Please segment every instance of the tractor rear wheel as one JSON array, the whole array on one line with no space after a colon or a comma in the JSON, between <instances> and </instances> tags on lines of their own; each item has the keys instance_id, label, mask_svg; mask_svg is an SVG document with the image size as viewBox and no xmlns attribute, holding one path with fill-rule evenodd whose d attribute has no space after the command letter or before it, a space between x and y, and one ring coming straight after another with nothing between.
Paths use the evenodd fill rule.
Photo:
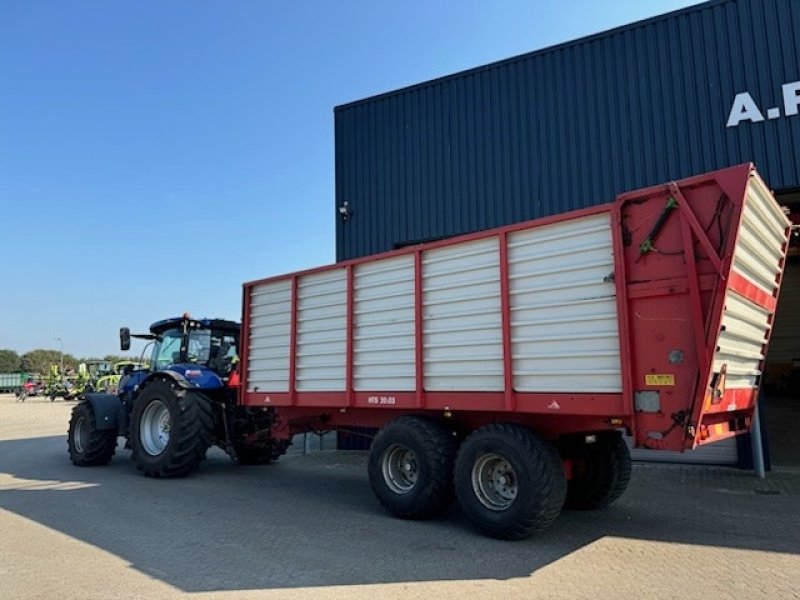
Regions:
<instances>
[{"instance_id":1,"label":"tractor rear wheel","mask_svg":"<svg viewBox=\"0 0 800 600\"><path fill-rule=\"evenodd\" d=\"M131 418L131 432L130 441L133 459L138 468L148 477L181 477L189 474L198 468L211 444L214 427L214 419L211 402L204 394L182 388L175 382L164 379L158 379L147 384L135 400Z\"/></svg>"},{"instance_id":2,"label":"tractor rear wheel","mask_svg":"<svg viewBox=\"0 0 800 600\"><path fill-rule=\"evenodd\" d=\"M572 460L572 477L569 482L566 503L567 508L584 510L601 508L610 504L620 497L627 487L631 476L631 459L629 450L621 435L614 433L610 435L598 435L595 443L577 443L566 447L563 453L564 458Z\"/></svg>"},{"instance_id":3,"label":"tractor rear wheel","mask_svg":"<svg viewBox=\"0 0 800 600\"><path fill-rule=\"evenodd\" d=\"M98 430L94 410L89 402L84 401L76 405L73 409L68 432L68 444L70 459L75 466L98 466L107 465L111 460L115 452L117 441L117 429Z\"/></svg>"},{"instance_id":4,"label":"tractor rear wheel","mask_svg":"<svg viewBox=\"0 0 800 600\"><path fill-rule=\"evenodd\" d=\"M371 486L380 503L391 513L398 517L408 519L423 519L433 517L445 511L454 501L452 477L456 451L456 441L451 431L439 422L424 417L404 416L391 421L378 432L370 449L368 472Z\"/></svg>"},{"instance_id":5,"label":"tractor rear wheel","mask_svg":"<svg viewBox=\"0 0 800 600\"><path fill-rule=\"evenodd\" d=\"M455 484L459 502L466 515L480 531L492 537L512 540L525 538L549 527L560 513L565 499L567 484L562 462L555 447L520 425L512 424L492 424L480 428L466 439L459 451L455 469Z\"/></svg>"}]
</instances>

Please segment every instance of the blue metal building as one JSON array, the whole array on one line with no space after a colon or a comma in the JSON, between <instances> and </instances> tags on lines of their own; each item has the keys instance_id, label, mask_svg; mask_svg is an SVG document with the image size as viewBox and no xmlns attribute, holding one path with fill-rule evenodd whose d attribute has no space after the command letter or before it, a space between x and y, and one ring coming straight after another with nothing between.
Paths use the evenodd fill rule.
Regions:
<instances>
[{"instance_id":1,"label":"blue metal building","mask_svg":"<svg viewBox=\"0 0 800 600\"><path fill-rule=\"evenodd\" d=\"M782 201L800 207L800 0L712 0L706 3L580 39L335 108L337 260L351 259L415 243L480 230L611 201L618 193L752 160ZM780 303L769 361L800 373L800 301ZM698 455L701 462L736 462L737 452L733 440L726 445L712 444ZM783 298L800 298L800 265L794 257L787 267ZM748 448L740 440L738 459L747 459Z\"/></svg>"},{"instance_id":2,"label":"blue metal building","mask_svg":"<svg viewBox=\"0 0 800 600\"><path fill-rule=\"evenodd\" d=\"M715 0L697 6L336 108L336 204L349 218L337 218L337 260L359 257L412 243L498 226L613 200L621 192L745 161L754 161L769 184L778 191L800 187L800 28L799 0Z\"/></svg>"}]
</instances>

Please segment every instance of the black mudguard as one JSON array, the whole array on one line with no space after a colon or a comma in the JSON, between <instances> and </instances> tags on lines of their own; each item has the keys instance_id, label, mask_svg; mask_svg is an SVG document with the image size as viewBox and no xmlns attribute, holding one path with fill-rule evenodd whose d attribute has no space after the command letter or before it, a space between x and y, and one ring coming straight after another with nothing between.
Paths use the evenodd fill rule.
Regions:
<instances>
[{"instance_id":1,"label":"black mudguard","mask_svg":"<svg viewBox=\"0 0 800 600\"><path fill-rule=\"evenodd\" d=\"M113 394L99 393L89 393L81 395L81 399L87 401L92 405L98 430L103 430L118 429L123 405L119 397Z\"/></svg>"}]
</instances>

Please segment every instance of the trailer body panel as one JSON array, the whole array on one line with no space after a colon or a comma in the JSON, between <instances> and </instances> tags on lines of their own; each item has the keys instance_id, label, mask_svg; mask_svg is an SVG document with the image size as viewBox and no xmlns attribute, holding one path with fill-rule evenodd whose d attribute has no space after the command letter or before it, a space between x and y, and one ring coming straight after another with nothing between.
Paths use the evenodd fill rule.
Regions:
<instances>
[{"instance_id":1,"label":"trailer body panel","mask_svg":"<svg viewBox=\"0 0 800 600\"><path fill-rule=\"evenodd\" d=\"M331 426L380 424L399 414L432 410L465 422L502 418L526 423L546 435L623 427L633 432L636 446L679 451L745 431L749 428L784 265L789 223L750 164L620 195L613 203L302 272L248 283L244 285L243 380L241 404L277 408L300 429L312 415Z\"/></svg>"}]
</instances>

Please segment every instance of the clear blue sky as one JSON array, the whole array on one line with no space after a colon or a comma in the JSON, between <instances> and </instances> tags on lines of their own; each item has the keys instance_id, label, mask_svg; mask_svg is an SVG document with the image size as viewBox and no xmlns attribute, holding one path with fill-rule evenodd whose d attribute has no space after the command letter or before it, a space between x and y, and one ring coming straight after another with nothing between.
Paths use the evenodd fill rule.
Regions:
<instances>
[{"instance_id":1,"label":"clear blue sky","mask_svg":"<svg viewBox=\"0 0 800 600\"><path fill-rule=\"evenodd\" d=\"M24 352L36 348L59 348L54 338L62 337L65 351L80 356L116 353L120 325L143 331L151 321L183 313L239 319L242 282L334 261L334 183L333 106L565 41L695 3L683 0L468 1L221 1L130 0L126 2L2 0L0 14L0 347Z\"/></svg>"}]
</instances>

